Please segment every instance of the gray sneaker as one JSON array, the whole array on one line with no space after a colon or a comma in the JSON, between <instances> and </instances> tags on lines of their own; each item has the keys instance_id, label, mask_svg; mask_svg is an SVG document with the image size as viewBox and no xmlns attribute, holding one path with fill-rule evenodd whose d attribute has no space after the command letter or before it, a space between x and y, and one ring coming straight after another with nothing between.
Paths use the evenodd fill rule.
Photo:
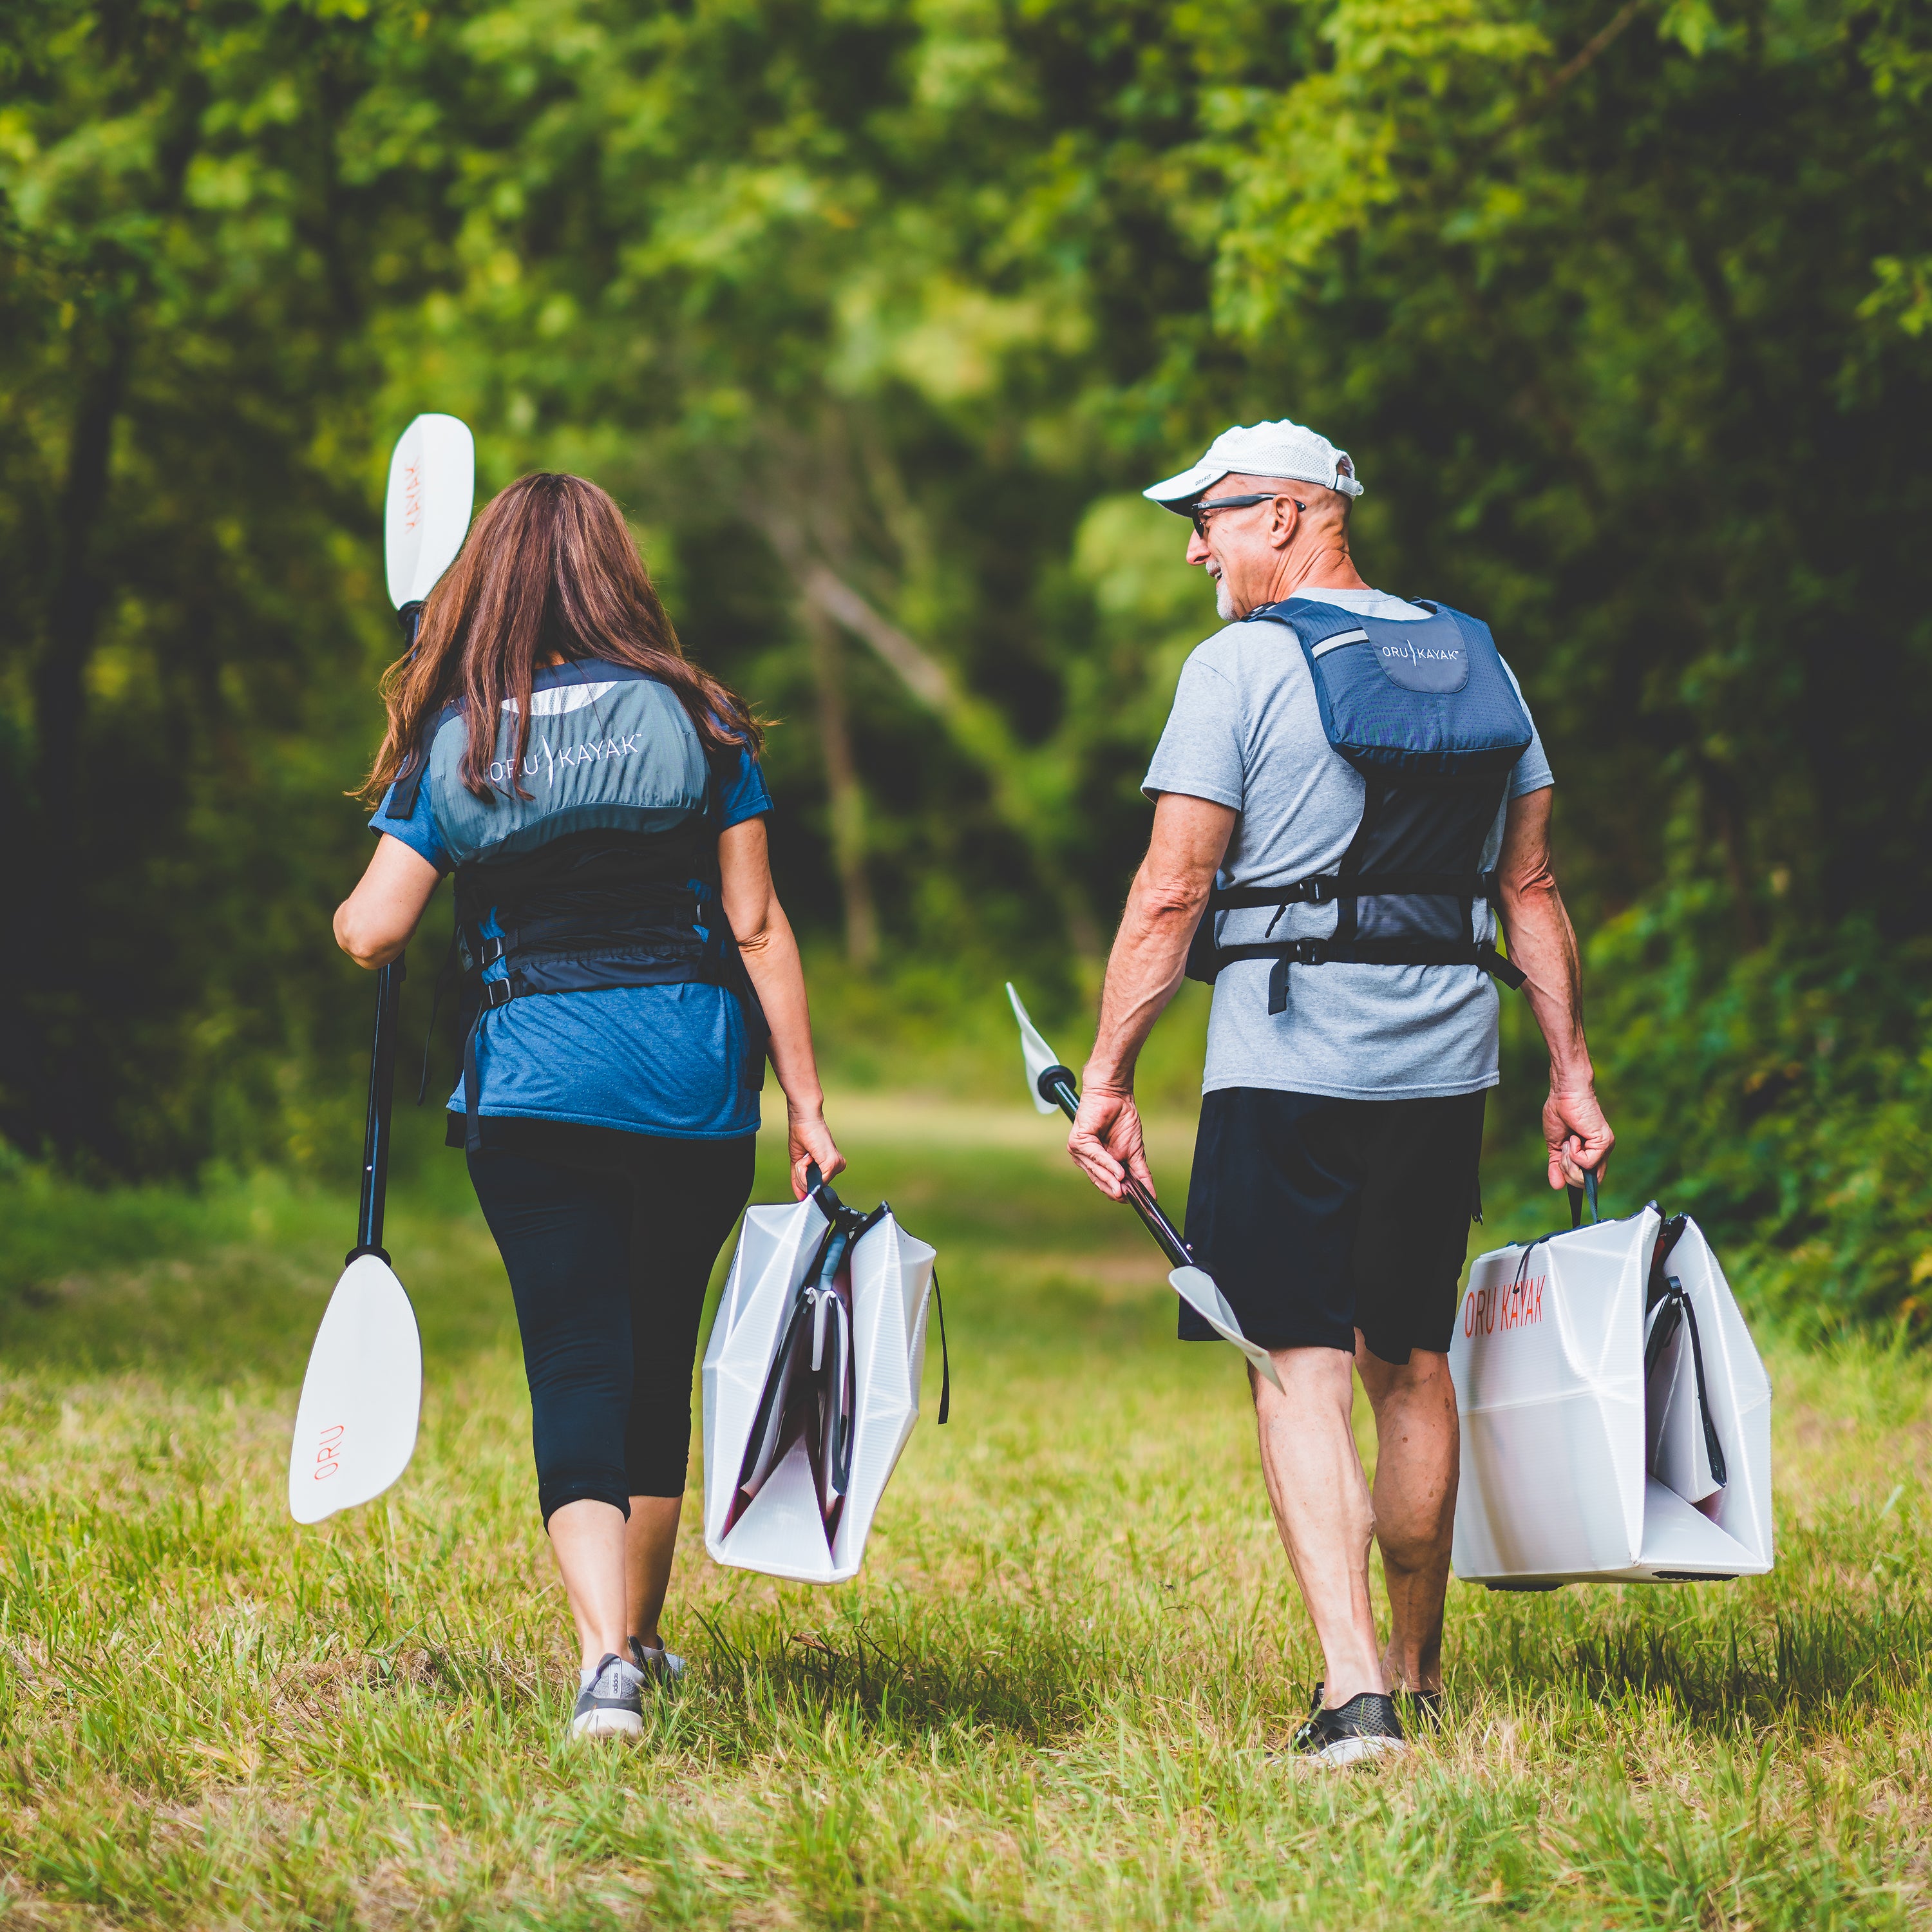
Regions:
<instances>
[{"instance_id":1,"label":"gray sneaker","mask_svg":"<svg viewBox=\"0 0 1932 1932\"><path fill-rule=\"evenodd\" d=\"M632 1658L639 1671L667 1688L676 1683L686 1672L686 1661L681 1656L669 1652L661 1642L655 1648L646 1646L640 1638L634 1636L628 1640Z\"/></svg>"},{"instance_id":2,"label":"gray sneaker","mask_svg":"<svg viewBox=\"0 0 1932 1932\"><path fill-rule=\"evenodd\" d=\"M644 1729L641 1695L645 1674L636 1666L613 1654L607 1654L594 1670L582 1673L570 1729L574 1738L639 1735Z\"/></svg>"}]
</instances>

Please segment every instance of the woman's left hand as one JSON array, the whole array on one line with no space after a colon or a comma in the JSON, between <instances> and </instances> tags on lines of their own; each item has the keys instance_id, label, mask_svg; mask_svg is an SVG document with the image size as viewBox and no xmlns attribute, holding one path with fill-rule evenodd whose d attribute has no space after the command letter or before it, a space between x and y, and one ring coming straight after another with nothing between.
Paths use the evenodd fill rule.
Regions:
<instances>
[{"instance_id":1,"label":"woman's left hand","mask_svg":"<svg viewBox=\"0 0 1932 1932\"><path fill-rule=\"evenodd\" d=\"M808 1165L816 1162L824 1180L830 1182L848 1166L833 1140L824 1119L822 1105L808 1108L788 1106L790 1166L795 1199L802 1200L808 1192L806 1177Z\"/></svg>"}]
</instances>

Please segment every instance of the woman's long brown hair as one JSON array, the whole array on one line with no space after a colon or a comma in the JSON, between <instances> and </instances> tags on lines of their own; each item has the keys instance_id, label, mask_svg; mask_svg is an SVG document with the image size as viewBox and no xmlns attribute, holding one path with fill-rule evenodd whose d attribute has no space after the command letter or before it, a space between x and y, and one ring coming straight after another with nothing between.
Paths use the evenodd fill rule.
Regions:
<instances>
[{"instance_id":1,"label":"woman's long brown hair","mask_svg":"<svg viewBox=\"0 0 1932 1932\"><path fill-rule=\"evenodd\" d=\"M382 681L388 727L362 793L374 802L422 743L428 724L453 698L465 700L469 744L460 772L465 788L481 800L494 796L488 777L502 701L514 699L518 718L514 771L520 771L530 728L532 683L536 670L552 657L605 661L632 668L667 685L681 701L709 754L760 749L763 734L747 706L724 686L687 659L616 503L600 488L576 476L540 472L520 478L491 500L476 519L458 557L426 599L414 650L390 668Z\"/></svg>"}]
</instances>

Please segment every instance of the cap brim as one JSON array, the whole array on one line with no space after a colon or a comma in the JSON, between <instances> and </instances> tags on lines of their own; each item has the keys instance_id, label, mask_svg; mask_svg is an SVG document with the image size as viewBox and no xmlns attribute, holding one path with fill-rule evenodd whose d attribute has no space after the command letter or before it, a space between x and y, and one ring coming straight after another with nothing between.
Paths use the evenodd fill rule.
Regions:
<instances>
[{"instance_id":1,"label":"cap brim","mask_svg":"<svg viewBox=\"0 0 1932 1932\"><path fill-rule=\"evenodd\" d=\"M1204 463L1142 491L1144 497L1181 514L1186 514L1193 501L1223 476L1229 473L1226 466Z\"/></svg>"}]
</instances>

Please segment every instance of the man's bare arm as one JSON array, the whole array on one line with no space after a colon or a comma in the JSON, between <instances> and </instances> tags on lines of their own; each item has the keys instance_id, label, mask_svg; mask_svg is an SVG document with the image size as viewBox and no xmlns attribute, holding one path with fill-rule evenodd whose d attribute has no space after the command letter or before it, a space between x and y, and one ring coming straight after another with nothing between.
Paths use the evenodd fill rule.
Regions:
<instances>
[{"instance_id":1,"label":"man's bare arm","mask_svg":"<svg viewBox=\"0 0 1932 1932\"><path fill-rule=\"evenodd\" d=\"M1165 793L1157 800L1149 850L1132 882L1107 968L1096 1043L1084 1071L1081 1107L1069 1138L1069 1150L1102 1192L1118 1200L1124 1192L1124 1173L1128 1172L1153 1192L1132 1086L1138 1056L1156 1021L1180 983L1189 947L1238 816L1233 808L1183 794Z\"/></svg>"},{"instance_id":2,"label":"man's bare arm","mask_svg":"<svg viewBox=\"0 0 1932 1932\"><path fill-rule=\"evenodd\" d=\"M1549 837L1553 791L1547 787L1510 801L1498 868L1502 902L1498 909L1512 962L1528 977L1523 991L1549 1048L1551 1091L1544 1111L1551 1187L1581 1184L1586 1168L1601 1176L1615 1138L1597 1100L1583 1020L1580 952L1553 872Z\"/></svg>"}]
</instances>

